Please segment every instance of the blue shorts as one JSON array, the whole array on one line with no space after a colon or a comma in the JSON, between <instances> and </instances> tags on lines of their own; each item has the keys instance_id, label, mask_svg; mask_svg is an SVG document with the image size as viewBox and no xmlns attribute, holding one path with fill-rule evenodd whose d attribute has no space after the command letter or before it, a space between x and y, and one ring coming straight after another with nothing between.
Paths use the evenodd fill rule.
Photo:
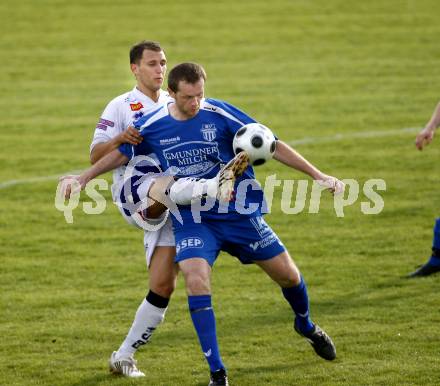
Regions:
<instances>
[{"instance_id":1,"label":"blue shorts","mask_svg":"<svg viewBox=\"0 0 440 386\"><path fill-rule=\"evenodd\" d=\"M285 247L272 229L268 226L262 216L257 217L240 217L235 219L219 220L205 220L201 223L184 223L184 226L174 221L174 231L176 242L176 256L175 261L178 262L190 258L199 257L205 259L212 267L221 249L222 250L236 257L244 264L249 264L255 261L270 259L285 251Z\"/></svg>"}]
</instances>

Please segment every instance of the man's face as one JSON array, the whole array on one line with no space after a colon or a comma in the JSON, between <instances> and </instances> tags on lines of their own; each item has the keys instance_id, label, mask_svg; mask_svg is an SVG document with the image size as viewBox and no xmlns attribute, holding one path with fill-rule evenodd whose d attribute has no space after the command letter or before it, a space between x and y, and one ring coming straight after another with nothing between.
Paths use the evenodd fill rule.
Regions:
<instances>
[{"instance_id":1,"label":"man's face","mask_svg":"<svg viewBox=\"0 0 440 386\"><path fill-rule=\"evenodd\" d=\"M145 88L152 91L158 91L162 86L166 71L166 63L167 63L165 55L163 51L158 52L145 49L143 52L141 59L138 63L131 64L131 69L137 80L138 84L141 88Z\"/></svg>"},{"instance_id":2,"label":"man's face","mask_svg":"<svg viewBox=\"0 0 440 386\"><path fill-rule=\"evenodd\" d=\"M178 91L174 92L170 91L170 95L175 99L175 103L177 108L182 115L187 118L191 118L197 114L200 108L200 103L204 95L204 81L205 80L201 79L193 84L182 81L178 82Z\"/></svg>"}]
</instances>

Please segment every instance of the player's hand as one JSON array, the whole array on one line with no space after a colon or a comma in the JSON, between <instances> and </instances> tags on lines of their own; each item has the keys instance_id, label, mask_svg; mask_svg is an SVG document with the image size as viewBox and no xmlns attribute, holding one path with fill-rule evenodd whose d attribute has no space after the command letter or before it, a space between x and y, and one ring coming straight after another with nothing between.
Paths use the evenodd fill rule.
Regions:
<instances>
[{"instance_id":1,"label":"player's hand","mask_svg":"<svg viewBox=\"0 0 440 386\"><path fill-rule=\"evenodd\" d=\"M86 179L83 176L79 175L68 175L64 176L62 176L59 180L62 185L62 190L64 193L64 198L68 200L71 196L71 195L79 192L84 189L87 183Z\"/></svg>"},{"instance_id":2,"label":"player's hand","mask_svg":"<svg viewBox=\"0 0 440 386\"><path fill-rule=\"evenodd\" d=\"M130 125L127 129L118 135L118 142L123 143L128 143L132 145L137 145L141 143L143 139L138 130L131 126Z\"/></svg>"},{"instance_id":3,"label":"player's hand","mask_svg":"<svg viewBox=\"0 0 440 386\"><path fill-rule=\"evenodd\" d=\"M427 145L433 140L434 136L434 130L431 129L427 127L425 127L417 136L415 142L417 149L421 151Z\"/></svg>"},{"instance_id":4,"label":"player's hand","mask_svg":"<svg viewBox=\"0 0 440 386\"><path fill-rule=\"evenodd\" d=\"M343 194L345 189L345 185L343 182L336 178L332 176L327 175L323 175L318 179L316 180L319 185L327 188L332 194L336 195Z\"/></svg>"}]
</instances>

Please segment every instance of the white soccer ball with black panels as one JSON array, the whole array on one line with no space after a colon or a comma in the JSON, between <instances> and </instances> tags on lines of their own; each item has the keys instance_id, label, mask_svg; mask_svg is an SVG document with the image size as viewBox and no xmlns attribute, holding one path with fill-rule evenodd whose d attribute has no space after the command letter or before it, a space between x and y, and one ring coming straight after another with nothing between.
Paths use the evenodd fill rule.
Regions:
<instances>
[{"instance_id":1,"label":"white soccer ball with black panels","mask_svg":"<svg viewBox=\"0 0 440 386\"><path fill-rule=\"evenodd\" d=\"M257 166L261 165L272 158L276 148L276 138L270 129L259 123L250 123L240 128L235 134L233 142L233 150L235 154L237 154L242 151L246 151L250 159L250 164Z\"/></svg>"}]
</instances>

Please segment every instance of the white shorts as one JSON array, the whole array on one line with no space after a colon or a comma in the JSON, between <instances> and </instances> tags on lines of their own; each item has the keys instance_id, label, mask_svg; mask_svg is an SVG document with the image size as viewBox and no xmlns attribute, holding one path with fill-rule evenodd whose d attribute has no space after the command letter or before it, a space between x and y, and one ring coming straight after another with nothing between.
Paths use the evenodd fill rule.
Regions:
<instances>
[{"instance_id":1,"label":"white shorts","mask_svg":"<svg viewBox=\"0 0 440 386\"><path fill-rule=\"evenodd\" d=\"M162 228L156 231L144 231L144 244L146 256L146 262L148 268L150 266L151 258L156 247L159 246L175 246L175 241L174 234L172 228L172 222L168 215L168 217Z\"/></svg>"},{"instance_id":2,"label":"white shorts","mask_svg":"<svg viewBox=\"0 0 440 386\"><path fill-rule=\"evenodd\" d=\"M119 187L112 187L112 190L117 194L114 194L115 203L125 220L130 224L136 227L144 230L144 246L146 254L146 259L147 267L149 267L154 250L158 246L175 246L175 241L172 226L172 222L167 210L160 218L150 219L139 212L133 212L127 213L127 210L124 210L124 206L121 202L120 197L122 192L123 184L119 184ZM144 179L140 184L135 187L137 195L140 197L146 197L151 186L157 177L158 176L152 176Z\"/></svg>"}]
</instances>

